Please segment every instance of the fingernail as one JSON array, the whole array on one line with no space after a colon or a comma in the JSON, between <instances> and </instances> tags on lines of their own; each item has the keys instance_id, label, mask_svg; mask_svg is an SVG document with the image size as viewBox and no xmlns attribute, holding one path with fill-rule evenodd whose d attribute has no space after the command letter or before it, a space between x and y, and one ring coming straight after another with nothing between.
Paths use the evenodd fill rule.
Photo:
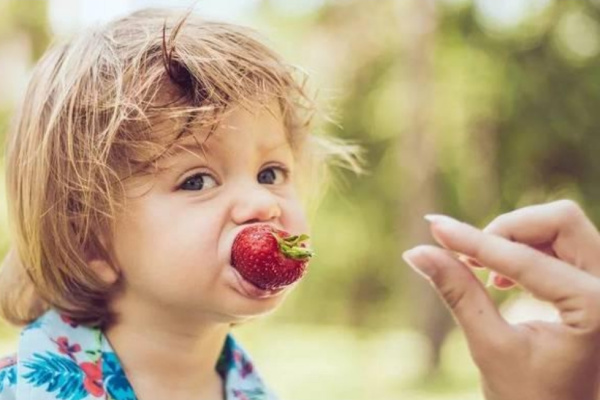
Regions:
<instances>
[{"instance_id":1,"label":"fingernail","mask_svg":"<svg viewBox=\"0 0 600 400\"><path fill-rule=\"evenodd\" d=\"M492 271L488 276L487 282L485 286L486 288L493 287L500 290L507 290L512 288L516 285L514 281L502 275L500 275Z\"/></svg>"},{"instance_id":2,"label":"fingernail","mask_svg":"<svg viewBox=\"0 0 600 400\"><path fill-rule=\"evenodd\" d=\"M447 236L449 231L455 234L462 231L464 229L465 225L457 220L448 216L440 214L428 214L424 216L424 219L430 223L430 227L431 233L435 240L444 247L450 247L446 240L450 239Z\"/></svg>"},{"instance_id":3,"label":"fingernail","mask_svg":"<svg viewBox=\"0 0 600 400\"><path fill-rule=\"evenodd\" d=\"M427 258L420 255L418 248L413 248L403 253L402 257L411 268L416 272L427 279L431 279L431 277L435 274L436 270L435 266Z\"/></svg>"},{"instance_id":4,"label":"fingernail","mask_svg":"<svg viewBox=\"0 0 600 400\"><path fill-rule=\"evenodd\" d=\"M510 279L506 277L501 275L497 275L494 280L494 286L499 289L502 290L507 290L512 288L515 286L515 282Z\"/></svg>"},{"instance_id":5,"label":"fingernail","mask_svg":"<svg viewBox=\"0 0 600 400\"><path fill-rule=\"evenodd\" d=\"M453 224L460 223L460 221L448 216L440 214L428 214L424 216L424 219L431 223L442 224Z\"/></svg>"}]
</instances>

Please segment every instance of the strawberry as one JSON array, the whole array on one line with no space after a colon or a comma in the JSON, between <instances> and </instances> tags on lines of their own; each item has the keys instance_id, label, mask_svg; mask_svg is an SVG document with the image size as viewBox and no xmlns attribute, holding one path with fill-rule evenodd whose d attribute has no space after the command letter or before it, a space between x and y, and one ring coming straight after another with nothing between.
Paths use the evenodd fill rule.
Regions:
<instances>
[{"instance_id":1,"label":"strawberry","mask_svg":"<svg viewBox=\"0 0 600 400\"><path fill-rule=\"evenodd\" d=\"M305 247L304 241L308 239L307 235L290 236L287 232L264 225L251 225L241 231L236 237L232 246L231 261L232 265L245 279L261 289L268 290L280 289L293 283L304 275L308 262L313 252Z\"/></svg>"}]
</instances>

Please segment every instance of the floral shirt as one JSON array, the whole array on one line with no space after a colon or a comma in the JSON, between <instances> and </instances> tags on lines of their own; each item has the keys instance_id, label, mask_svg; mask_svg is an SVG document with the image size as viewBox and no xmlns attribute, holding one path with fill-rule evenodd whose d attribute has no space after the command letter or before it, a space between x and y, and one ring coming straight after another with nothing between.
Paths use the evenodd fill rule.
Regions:
<instances>
[{"instance_id":1,"label":"floral shirt","mask_svg":"<svg viewBox=\"0 0 600 400\"><path fill-rule=\"evenodd\" d=\"M55 311L51 310L23 329L20 337L16 356L0 359L0 400L136 400L136 396L125 374L118 358L100 329L78 325ZM223 380L226 400L276 400L275 396L265 385L245 352L229 334L216 367Z\"/></svg>"}]
</instances>

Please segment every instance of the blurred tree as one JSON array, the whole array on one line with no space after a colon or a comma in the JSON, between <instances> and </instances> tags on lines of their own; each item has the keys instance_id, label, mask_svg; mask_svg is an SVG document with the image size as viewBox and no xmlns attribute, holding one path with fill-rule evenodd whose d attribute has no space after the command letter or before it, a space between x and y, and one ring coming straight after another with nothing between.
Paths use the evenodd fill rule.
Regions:
<instances>
[{"instance_id":1,"label":"blurred tree","mask_svg":"<svg viewBox=\"0 0 600 400\"><path fill-rule=\"evenodd\" d=\"M32 56L32 62L37 61L46 49L51 35L48 22L48 0L41 1L37 0L8 0L8 14L11 22L10 26L14 29L15 33L23 33L28 36L33 51Z\"/></svg>"},{"instance_id":2,"label":"blurred tree","mask_svg":"<svg viewBox=\"0 0 600 400\"><path fill-rule=\"evenodd\" d=\"M301 54L316 55L311 69L318 71L323 67L328 73L322 80L326 90L332 88L345 88L335 99L340 109L338 120L343 129L331 126L336 135L362 143L367 149L369 176L357 179L349 175L341 176L344 188L332 192L325 200L315 227L315 242L328 248L320 252L312 268L319 271L309 275L299 295L286 305L295 318L333 323L345 322L364 330L415 323L431 342L430 369L434 372L438 366L442 343L452 326L450 317L431 289L411 272L394 266L401 263L400 254L407 246L430 240L427 225L422 218L423 214L441 209L440 178L434 119L435 67L434 63L436 18L433 1L374 1L328 2L302 29L302 47L294 49ZM326 301L319 293L330 293Z\"/></svg>"},{"instance_id":3,"label":"blurred tree","mask_svg":"<svg viewBox=\"0 0 600 400\"><path fill-rule=\"evenodd\" d=\"M398 95L405 98L405 107L402 114L406 121L404 132L398 132L398 142L399 172L396 179L396 184L402 184L404 189L398 201L400 216L397 221L398 226L396 232L402 232L410 239L406 244L410 246L430 241L429 227L423 221L422 216L440 208L438 183L439 167L435 137L434 112L435 69L434 60L437 22L435 1L429 0L412 0L408 2L398 1L398 30L402 38L403 52L402 63L398 66L403 73L404 91ZM416 326L425 334L431 345L428 374L434 374L439 366L442 345L452 326L448 312L442 307L436 294L424 287L426 283L415 275L410 275L411 300L420 307L413 307L411 318L416 321Z\"/></svg>"},{"instance_id":4,"label":"blurred tree","mask_svg":"<svg viewBox=\"0 0 600 400\"><path fill-rule=\"evenodd\" d=\"M581 202L596 221L600 216L599 191L600 165L596 162L600 141L595 128L600 125L600 113L594 112L600 103L599 46L592 40L600 22L598 4L591 1L553 1L518 24L498 29L482 16L483 2L436 2L437 12L431 12L432 1L329 1L314 16L304 18L294 50L318 72L321 65L328 73L319 80L328 88L343 88L337 99L341 130L333 125L330 130L343 137L360 141L367 148L370 174L366 179L345 176L347 190L333 192L325 199L314 235L324 248L314 265L315 272L291 303L290 314L303 321L344 322L363 327L400 326L408 324L410 314L423 316L419 324L432 343L431 367L435 369L441 344L452 322L432 291L409 273L390 269L400 251L429 237L422 215L429 212L444 212L480 226L496 215L527 204L568 196ZM515 293L490 291L500 302ZM324 303L319 293L331 294Z\"/></svg>"}]
</instances>

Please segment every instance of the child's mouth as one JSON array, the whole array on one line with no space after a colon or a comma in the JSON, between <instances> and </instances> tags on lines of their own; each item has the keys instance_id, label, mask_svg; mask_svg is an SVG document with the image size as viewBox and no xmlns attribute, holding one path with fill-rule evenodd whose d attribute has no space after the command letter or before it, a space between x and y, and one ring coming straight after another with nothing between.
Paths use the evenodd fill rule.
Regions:
<instances>
[{"instance_id":1,"label":"child's mouth","mask_svg":"<svg viewBox=\"0 0 600 400\"><path fill-rule=\"evenodd\" d=\"M246 296L251 298L258 299L264 299L273 297L277 295L287 288L286 287L270 290L261 289L241 276L241 275L235 268L231 267L233 271L237 281L236 289Z\"/></svg>"}]
</instances>

